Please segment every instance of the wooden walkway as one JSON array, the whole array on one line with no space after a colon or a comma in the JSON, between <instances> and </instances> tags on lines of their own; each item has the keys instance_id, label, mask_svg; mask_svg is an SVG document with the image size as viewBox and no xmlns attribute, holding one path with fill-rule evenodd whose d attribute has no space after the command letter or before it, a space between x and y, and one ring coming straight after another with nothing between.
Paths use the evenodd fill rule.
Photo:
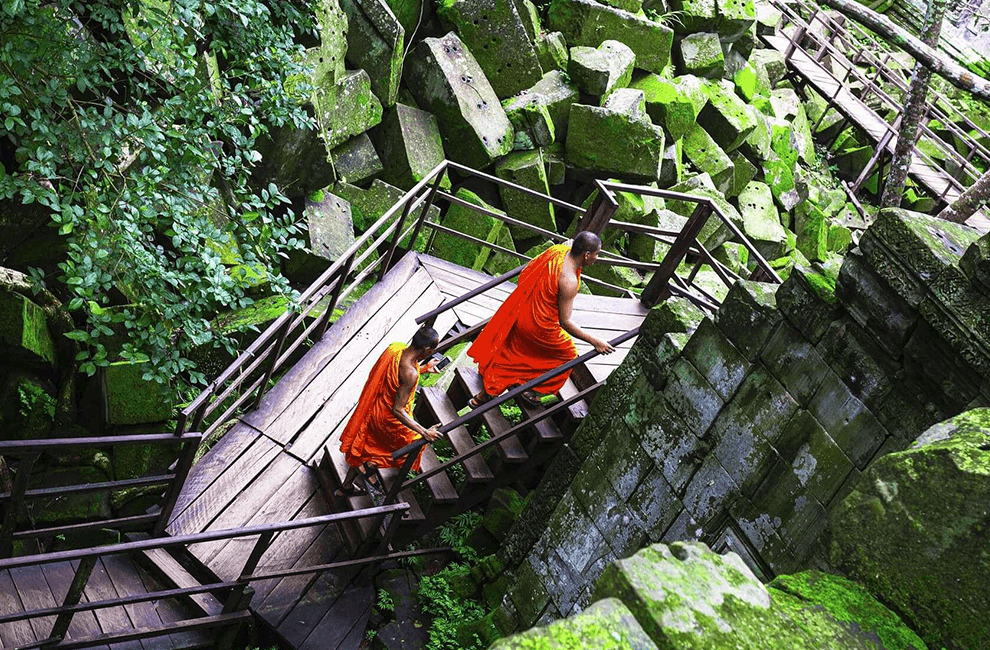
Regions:
<instances>
[{"instance_id":1,"label":"wooden walkway","mask_svg":"<svg viewBox=\"0 0 990 650\"><path fill-rule=\"evenodd\" d=\"M437 259L412 253L407 255L332 326L325 336L267 393L259 408L242 417L192 469L167 530L174 535L322 515L330 512L311 462L327 446L333 447L354 407L371 367L387 343L410 340L417 327L415 318L487 281L490 277ZM361 641L374 597L370 585L352 584L353 573L335 572L254 583L253 610L293 648L318 650L355 649ZM261 559L259 570L307 566L346 557L346 546L336 526L281 532ZM579 295L575 303L575 322L598 335L611 338L640 324L648 311L635 300ZM249 537L190 546L190 552L221 579L235 579L256 538ZM456 324L471 325L490 316L514 285L507 284L439 315L435 327L443 335ZM597 378L605 378L627 353L632 341L588 369Z\"/></svg>"},{"instance_id":2,"label":"wooden walkway","mask_svg":"<svg viewBox=\"0 0 990 650\"><path fill-rule=\"evenodd\" d=\"M791 67L796 71L826 99L833 98L832 103L847 117L870 136L876 142L886 142L886 148L892 154L896 144L896 138L884 138L891 127L887 122L842 84L839 79L844 76L845 70L831 72L798 46L793 51L788 60ZM926 162L916 148L910 165L909 176L925 187L936 197L943 197L947 203L952 203L962 193L952 185L949 175L945 171ZM990 232L990 218L985 207L965 223L983 233ZM763 36L765 43L785 55L790 42L786 36L778 34ZM832 65L853 66L851 62L832 56Z\"/></svg>"},{"instance_id":3,"label":"wooden walkway","mask_svg":"<svg viewBox=\"0 0 990 650\"><path fill-rule=\"evenodd\" d=\"M174 599L161 599L153 602L144 602L80 612L73 617L68 630L67 642L137 629L160 628L202 616L190 603ZM60 605L66 596L78 563L59 562L0 571L0 614L10 614ZM124 555L107 555L98 560L90 576L81 602L97 601L144 594L168 588L164 582ZM212 642L211 635L204 631L190 631L144 639L92 646L98 650L174 650L207 646ZM0 624L0 648L14 648L48 638L56 617L41 618Z\"/></svg>"}]
</instances>

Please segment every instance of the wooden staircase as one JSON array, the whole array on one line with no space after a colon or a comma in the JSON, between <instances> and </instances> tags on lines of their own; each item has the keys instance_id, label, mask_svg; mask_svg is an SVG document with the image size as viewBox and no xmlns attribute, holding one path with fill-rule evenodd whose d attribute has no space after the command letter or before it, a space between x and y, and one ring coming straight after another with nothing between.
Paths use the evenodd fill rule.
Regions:
<instances>
[{"instance_id":1,"label":"wooden staircase","mask_svg":"<svg viewBox=\"0 0 990 650\"><path fill-rule=\"evenodd\" d=\"M425 534L451 517L467 510L487 499L495 489L505 485L537 479L542 468L576 429L588 411L587 404L582 398L554 416L534 422L479 453L467 457L446 470L427 478L423 484L400 491L397 498L411 506L394 533L393 546L400 546ZM458 367L453 370L454 380L446 391L433 387L421 387L417 394L415 417L425 426L453 422L467 405L469 398L481 391L481 378L474 368ZM455 460L469 453L486 440L504 434L517 425L509 421L500 409L493 408L467 424L456 427L445 435ZM372 507L374 503L369 495L333 498L333 493L340 486L349 467L336 444L325 447L316 469L334 513ZM359 523L341 522L342 532L353 551L384 534L384 524L374 531L371 520L363 519ZM434 446L447 446L439 441L423 448L421 459L421 473L433 470L449 460L438 458ZM588 372L574 372L559 393L563 399L575 395L583 388L573 380L591 377ZM546 407L533 407L517 399L524 425L543 412ZM402 471L395 468L379 469L386 492L391 489Z\"/></svg>"}]
</instances>

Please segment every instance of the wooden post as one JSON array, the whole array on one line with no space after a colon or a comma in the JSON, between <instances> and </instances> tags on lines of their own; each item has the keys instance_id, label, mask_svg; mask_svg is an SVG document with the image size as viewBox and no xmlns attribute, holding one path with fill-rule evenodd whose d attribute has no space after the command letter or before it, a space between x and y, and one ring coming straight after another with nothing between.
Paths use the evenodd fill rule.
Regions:
<instances>
[{"instance_id":1,"label":"wooden post","mask_svg":"<svg viewBox=\"0 0 990 650\"><path fill-rule=\"evenodd\" d=\"M597 179L595 183L598 193L590 208L583 215L576 228L576 232L589 231L600 236L617 209L617 203L609 190Z\"/></svg>"},{"instance_id":2,"label":"wooden post","mask_svg":"<svg viewBox=\"0 0 990 650\"><path fill-rule=\"evenodd\" d=\"M252 410L258 408L267 390L267 384L273 375L290 329L292 325L293 318L287 318L279 334L273 350L269 352L271 359L262 381L259 386L258 394L252 406Z\"/></svg>"},{"instance_id":3,"label":"wooden post","mask_svg":"<svg viewBox=\"0 0 990 650\"><path fill-rule=\"evenodd\" d=\"M197 431L201 429L201 425L203 421L206 408L209 404L209 402L204 402L193 414L192 422L188 430ZM215 387L212 388L215 392Z\"/></svg>"},{"instance_id":4,"label":"wooden post","mask_svg":"<svg viewBox=\"0 0 990 650\"><path fill-rule=\"evenodd\" d=\"M422 227L428 216L429 211L432 207L435 201L435 197L441 185L446 172L445 169L438 173L438 175L432 186L426 202L422 208L414 230L411 235L409 251L415 247L416 239L421 231Z\"/></svg>"},{"instance_id":5,"label":"wooden post","mask_svg":"<svg viewBox=\"0 0 990 650\"><path fill-rule=\"evenodd\" d=\"M644 306L651 307L657 303L668 298L670 294L668 286L671 278L676 271L677 267L704 226L712 212L712 206L706 201L698 204L660 264L660 268L656 271L641 295L640 301Z\"/></svg>"},{"instance_id":6,"label":"wooden post","mask_svg":"<svg viewBox=\"0 0 990 650\"><path fill-rule=\"evenodd\" d=\"M898 115L892 128L887 130L879 142L874 154L851 186L851 191L855 193L866 179L869 178L870 172L880 159L885 151L888 144L898 129L901 122L902 115Z\"/></svg>"},{"instance_id":7,"label":"wooden post","mask_svg":"<svg viewBox=\"0 0 990 650\"><path fill-rule=\"evenodd\" d=\"M18 521L20 510L33 466L40 454L34 453L32 454L25 454L20 457L17 470L9 500L4 512L3 524L0 528L0 557L4 558L11 557L12 551L12 537Z\"/></svg>"},{"instance_id":8,"label":"wooden post","mask_svg":"<svg viewBox=\"0 0 990 650\"><path fill-rule=\"evenodd\" d=\"M231 650L238 634L243 626L243 622L239 622L228 626L218 633L218 638L216 642L216 646L217 650ZM239 592L237 602L230 612L228 612L226 604L222 613L229 613L248 609L254 594L254 589L249 584ZM232 599L228 599L228 603Z\"/></svg>"},{"instance_id":9,"label":"wooden post","mask_svg":"<svg viewBox=\"0 0 990 650\"><path fill-rule=\"evenodd\" d=\"M389 270L395 250L399 244L402 236L402 230L411 209L413 197L408 197L401 213L395 224L395 231L387 253L383 261L378 280L381 281Z\"/></svg>"},{"instance_id":10,"label":"wooden post","mask_svg":"<svg viewBox=\"0 0 990 650\"><path fill-rule=\"evenodd\" d=\"M61 607L67 608L79 603L98 556L92 555L81 559ZM65 637L74 614L72 611L60 613L57 617L50 634L49 639L60 640Z\"/></svg>"},{"instance_id":11,"label":"wooden post","mask_svg":"<svg viewBox=\"0 0 990 650\"><path fill-rule=\"evenodd\" d=\"M393 513L379 544L373 555L381 555L385 553L390 545L401 519L400 513ZM405 482L405 476L403 476L400 484Z\"/></svg>"},{"instance_id":12,"label":"wooden post","mask_svg":"<svg viewBox=\"0 0 990 650\"><path fill-rule=\"evenodd\" d=\"M191 468L202 437L184 444L181 452L172 483L169 489L158 520L153 530L153 536L158 537L164 534L185 481Z\"/></svg>"},{"instance_id":13,"label":"wooden post","mask_svg":"<svg viewBox=\"0 0 990 650\"><path fill-rule=\"evenodd\" d=\"M336 307L340 295L352 268L357 253L355 253L348 257L344 264L338 271L337 282L333 290L324 315L324 319L319 328L317 338L322 339L329 327L333 311Z\"/></svg>"}]
</instances>

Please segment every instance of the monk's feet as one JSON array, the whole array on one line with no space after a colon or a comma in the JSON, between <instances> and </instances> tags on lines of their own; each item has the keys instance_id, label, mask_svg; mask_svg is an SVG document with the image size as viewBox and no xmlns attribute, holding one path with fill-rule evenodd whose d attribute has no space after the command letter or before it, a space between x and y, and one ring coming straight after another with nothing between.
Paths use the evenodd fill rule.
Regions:
<instances>
[{"instance_id":1,"label":"monk's feet","mask_svg":"<svg viewBox=\"0 0 990 650\"><path fill-rule=\"evenodd\" d=\"M493 398L483 390L482 391L470 399L468 403L471 409L476 408L489 401Z\"/></svg>"},{"instance_id":2,"label":"monk's feet","mask_svg":"<svg viewBox=\"0 0 990 650\"><path fill-rule=\"evenodd\" d=\"M334 498L352 497L363 496L368 492L362 487L352 483L349 487L342 487L337 489L334 493Z\"/></svg>"},{"instance_id":3,"label":"monk's feet","mask_svg":"<svg viewBox=\"0 0 990 650\"><path fill-rule=\"evenodd\" d=\"M532 390L526 390L519 394L518 397L529 406L536 408L542 406L542 400L539 394Z\"/></svg>"}]
</instances>

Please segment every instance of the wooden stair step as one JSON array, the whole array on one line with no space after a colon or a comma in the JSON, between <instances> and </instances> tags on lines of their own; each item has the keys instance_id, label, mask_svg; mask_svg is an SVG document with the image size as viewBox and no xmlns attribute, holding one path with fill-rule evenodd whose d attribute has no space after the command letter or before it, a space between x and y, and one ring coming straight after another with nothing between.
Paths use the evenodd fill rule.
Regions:
<instances>
[{"instance_id":1,"label":"wooden stair step","mask_svg":"<svg viewBox=\"0 0 990 650\"><path fill-rule=\"evenodd\" d=\"M324 449L324 454L320 466L321 470L329 477L329 483L335 490L340 487L349 467L344 456L336 445L326 445ZM338 522L352 552L359 547L374 534L372 516ZM346 496L342 498L333 498L332 493L326 496L332 500L332 507L335 512L342 512L355 511L374 507L374 502L369 495ZM362 479L358 478L357 483Z\"/></svg>"},{"instance_id":2,"label":"wooden stair step","mask_svg":"<svg viewBox=\"0 0 990 650\"><path fill-rule=\"evenodd\" d=\"M559 428L549 417L529 425L536 435L531 443L555 444L560 442L564 437ZM541 406L537 407L529 405L523 399L516 399L516 402L520 408L525 419L527 420L541 414L546 409Z\"/></svg>"},{"instance_id":3,"label":"wooden stair step","mask_svg":"<svg viewBox=\"0 0 990 650\"><path fill-rule=\"evenodd\" d=\"M585 418L589 412L589 408L587 403L584 399L580 399L569 406L567 410L571 419L579 421ZM563 401L581 392L580 390L571 378L569 377L559 391L559 395Z\"/></svg>"},{"instance_id":4,"label":"wooden stair step","mask_svg":"<svg viewBox=\"0 0 990 650\"><path fill-rule=\"evenodd\" d=\"M438 474L426 479L427 486L430 490L433 500L438 503L455 503L459 497L458 493L445 471ZM437 467L442 464L435 452L430 445L426 445L421 452L420 463L421 471L428 471Z\"/></svg>"},{"instance_id":5,"label":"wooden stair step","mask_svg":"<svg viewBox=\"0 0 990 650\"><path fill-rule=\"evenodd\" d=\"M524 463L528 458L528 454L516 435L512 435L497 444L500 454L507 463ZM465 389L468 394L473 395L478 394L482 389L482 381L480 375L473 368L458 367L455 371L455 376ZM488 428L491 436L495 437L505 432L512 426L497 407L486 412L480 417Z\"/></svg>"},{"instance_id":6,"label":"wooden stair step","mask_svg":"<svg viewBox=\"0 0 990 650\"><path fill-rule=\"evenodd\" d=\"M153 569L178 588L201 587L201 582L188 572L182 564L165 549L160 548L146 550L141 552ZM218 615L222 613L223 605L216 597L209 593L202 593L188 596L192 603L208 616ZM130 541L137 541L151 537L145 533L130 533L125 536Z\"/></svg>"},{"instance_id":7,"label":"wooden stair step","mask_svg":"<svg viewBox=\"0 0 990 650\"><path fill-rule=\"evenodd\" d=\"M425 520L425 513L411 489L399 491L398 500L409 504L410 508L403 517L403 521L417 522ZM384 491L388 492L399 475L399 469L395 468L380 468L379 472L382 478Z\"/></svg>"},{"instance_id":8,"label":"wooden stair step","mask_svg":"<svg viewBox=\"0 0 990 650\"><path fill-rule=\"evenodd\" d=\"M441 390L435 387L425 387L421 393L422 401L431 412L434 418L441 423L451 422L458 417L456 409L446 394ZM494 476L481 454L477 454L463 461L462 465L465 469L466 480L473 483L491 481ZM459 455L466 453L473 449L476 445L466 428L462 425L446 434L455 452Z\"/></svg>"}]
</instances>

